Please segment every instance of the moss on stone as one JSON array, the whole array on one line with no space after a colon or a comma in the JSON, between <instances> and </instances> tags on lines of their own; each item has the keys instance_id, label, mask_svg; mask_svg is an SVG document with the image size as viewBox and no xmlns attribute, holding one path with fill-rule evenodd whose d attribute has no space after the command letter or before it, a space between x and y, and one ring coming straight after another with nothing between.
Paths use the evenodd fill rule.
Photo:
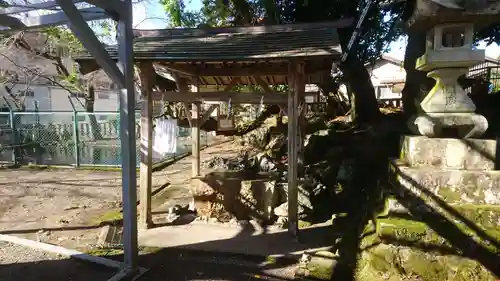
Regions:
<instances>
[{"instance_id":1,"label":"moss on stone","mask_svg":"<svg viewBox=\"0 0 500 281\"><path fill-rule=\"evenodd\" d=\"M421 277L424 280L448 280L448 271L439 262L435 257L421 251L408 249L407 251L406 257L400 257L400 265L404 270L406 274L411 276L413 275ZM400 250L400 255L402 255L401 252Z\"/></svg>"},{"instance_id":2,"label":"moss on stone","mask_svg":"<svg viewBox=\"0 0 500 281\"><path fill-rule=\"evenodd\" d=\"M381 244L361 253L356 278L357 281L375 281L382 280L397 281L401 280L416 281L436 281L440 280L453 281L486 281L495 280L493 274L488 271L475 261L456 256L444 256L426 252L407 247Z\"/></svg>"},{"instance_id":3,"label":"moss on stone","mask_svg":"<svg viewBox=\"0 0 500 281\"><path fill-rule=\"evenodd\" d=\"M301 229L309 227L313 224L312 223L307 221L302 220L298 220L298 225L299 229Z\"/></svg>"},{"instance_id":4,"label":"moss on stone","mask_svg":"<svg viewBox=\"0 0 500 281\"><path fill-rule=\"evenodd\" d=\"M398 239L404 239L408 241L416 241L425 239L428 233L428 228L423 222L410 221L403 219L394 219L389 218L387 219L379 219L377 222L377 232L380 237L392 237Z\"/></svg>"},{"instance_id":5,"label":"moss on stone","mask_svg":"<svg viewBox=\"0 0 500 281\"><path fill-rule=\"evenodd\" d=\"M330 280L336 265L336 260L331 258L319 257L313 256L312 260L309 263L306 268L308 272L308 277L311 277L318 280Z\"/></svg>"},{"instance_id":6,"label":"moss on stone","mask_svg":"<svg viewBox=\"0 0 500 281\"><path fill-rule=\"evenodd\" d=\"M379 219L377 223L377 234L383 239L392 239L410 242L418 242L435 245L452 247L452 245L444 238L439 235L424 223L405 219ZM490 242L479 238L475 232L464 225L457 223L456 226L460 231L474 238L476 242L493 253L500 253L500 249ZM496 228L484 228L482 231L492 239L499 243L500 243L500 229Z\"/></svg>"},{"instance_id":7,"label":"moss on stone","mask_svg":"<svg viewBox=\"0 0 500 281\"><path fill-rule=\"evenodd\" d=\"M461 196L462 196L460 191L449 188L448 188L443 187L438 189L437 194L439 196L446 202L449 203L460 202L461 200Z\"/></svg>"},{"instance_id":8,"label":"moss on stone","mask_svg":"<svg viewBox=\"0 0 500 281\"><path fill-rule=\"evenodd\" d=\"M494 228L500 225L500 206L496 205L483 205L467 204L458 206L454 208L458 213L468 220L483 228Z\"/></svg>"}]
</instances>

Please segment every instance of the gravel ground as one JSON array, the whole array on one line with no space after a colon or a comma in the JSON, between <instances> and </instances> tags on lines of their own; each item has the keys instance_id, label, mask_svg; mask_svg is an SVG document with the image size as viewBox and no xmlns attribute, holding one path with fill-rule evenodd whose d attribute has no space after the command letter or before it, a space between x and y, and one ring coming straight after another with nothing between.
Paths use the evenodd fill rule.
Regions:
<instances>
[{"instance_id":1,"label":"gravel ground","mask_svg":"<svg viewBox=\"0 0 500 281\"><path fill-rule=\"evenodd\" d=\"M293 262L287 263L270 263L264 264L265 261L251 258L222 255L173 249L164 249L159 252L140 255L139 265L149 269L139 280L144 281L248 281L267 280L278 281L293 280L295 266ZM117 270L90 263L83 262L63 256L8 243L0 242L0 281L37 281L41 280L60 281L104 281L115 275ZM111 257L120 260L121 256Z\"/></svg>"},{"instance_id":2,"label":"gravel ground","mask_svg":"<svg viewBox=\"0 0 500 281\"><path fill-rule=\"evenodd\" d=\"M59 281L85 281L89 280L96 281L107 280L116 273L116 270L98 265L79 261L63 256L9 243L0 242L0 281L37 281L42 280Z\"/></svg>"}]
</instances>

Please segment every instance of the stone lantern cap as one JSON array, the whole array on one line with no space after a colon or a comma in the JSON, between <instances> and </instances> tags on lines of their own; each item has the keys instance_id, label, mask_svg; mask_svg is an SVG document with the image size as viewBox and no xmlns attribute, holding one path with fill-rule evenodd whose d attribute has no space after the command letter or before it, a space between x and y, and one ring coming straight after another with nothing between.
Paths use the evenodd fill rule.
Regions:
<instances>
[{"instance_id":1,"label":"stone lantern cap","mask_svg":"<svg viewBox=\"0 0 500 281\"><path fill-rule=\"evenodd\" d=\"M427 32L426 45L426 53L418 59L416 65L416 69L423 71L430 71L437 68L447 67L463 67L467 68L477 64L484 60L485 55L484 50L473 50L473 40L474 26L470 23L449 23L447 24L440 24L433 27Z\"/></svg>"},{"instance_id":2,"label":"stone lantern cap","mask_svg":"<svg viewBox=\"0 0 500 281\"><path fill-rule=\"evenodd\" d=\"M499 21L500 15L500 0L416 0L415 6L412 14L406 22L408 29L412 31L427 31L436 25L452 23L469 23L473 24L474 28L479 29L495 22Z\"/></svg>"}]
</instances>

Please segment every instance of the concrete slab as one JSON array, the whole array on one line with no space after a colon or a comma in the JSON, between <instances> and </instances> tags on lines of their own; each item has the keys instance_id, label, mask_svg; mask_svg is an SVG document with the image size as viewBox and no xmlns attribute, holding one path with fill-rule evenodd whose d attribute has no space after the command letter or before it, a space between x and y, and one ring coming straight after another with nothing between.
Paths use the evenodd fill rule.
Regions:
<instances>
[{"instance_id":1,"label":"concrete slab","mask_svg":"<svg viewBox=\"0 0 500 281\"><path fill-rule=\"evenodd\" d=\"M466 139L436 138L430 138L422 136L402 136L401 155L400 159L405 162L411 167L431 167L437 169L475 170L480 171L489 170L494 170L496 150L496 140Z\"/></svg>"},{"instance_id":2,"label":"concrete slab","mask_svg":"<svg viewBox=\"0 0 500 281\"><path fill-rule=\"evenodd\" d=\"M246 226L237 226L221 224L198 222L196 221L186 225L168 226L160 227L139 232L139 242L140 246L156 247L167 248L176 247L193 250L260 256L287 257L298 257L304 253L315 252L319 250L328 250L334 242L336 235L330 225L323 224L304 229L301 229L300 242L295 241L287 231L282 229L263 229L254 224L249 224Z\"/></svg>"}]
</instances>

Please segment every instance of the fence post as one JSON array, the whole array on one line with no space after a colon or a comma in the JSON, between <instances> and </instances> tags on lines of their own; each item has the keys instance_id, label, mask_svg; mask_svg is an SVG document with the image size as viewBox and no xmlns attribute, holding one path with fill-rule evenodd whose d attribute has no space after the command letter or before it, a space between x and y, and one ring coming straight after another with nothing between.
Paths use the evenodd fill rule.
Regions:
<instances>
[{"instance_id":1,"label":"fence post","mask_svg":"<svg viewBox=\"0 0 500 281\"><path fill-rule=\"evenodd\" d=\"M10 121L11 125L12 137L13 148L12 153L12 160L14 165L17 165L17 159L18 145L19 145L17 136L17 132L15 124L15 117L12 108L10 108L9 111Z\"/></svg>"},{"instance_id":2,"label":"fence post","mask_svg":"<svg viewBox=\"0 0 500 281\"><path fill-rule=\"evenodd\" d=\"M15 118L13 109L7 99L6 99L4 95L3 98L9 110L10 127L12 132L11 135L12 155L12 159L13 165L17 165L17 158L18 144L16 128L15 123Z\"/></svg>"},{"instance_id":3,"label":"fence post","mask_svg":"<svg viewBox=\"0 0 500 281\"><path fill-rule=\"evenodd\" d=\"M80 167L80 162L79 143L79 137L78 118L78 114L72 101L70 96L68 96L69 101L73 109L73 134L74 148L75 162L75 166L76 168Z\"/></svg>"}]
</instances>

